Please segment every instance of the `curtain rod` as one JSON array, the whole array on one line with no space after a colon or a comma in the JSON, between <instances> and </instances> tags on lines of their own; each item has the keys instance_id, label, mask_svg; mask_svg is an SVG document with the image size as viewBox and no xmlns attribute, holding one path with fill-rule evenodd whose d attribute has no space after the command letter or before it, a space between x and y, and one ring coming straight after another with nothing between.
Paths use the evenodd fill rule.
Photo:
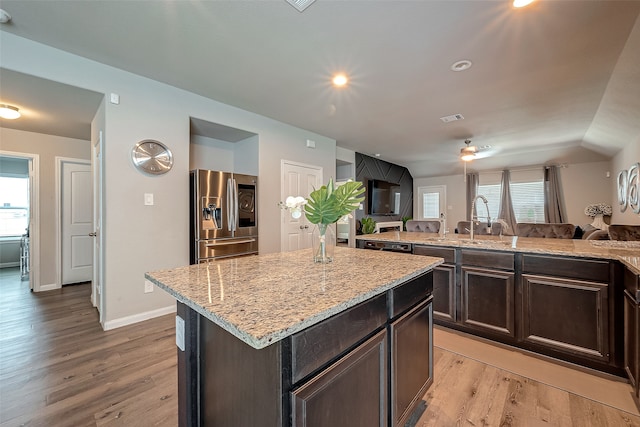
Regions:
<instances>
[{"instance_id":1,"label":"curtain rod","mask_svg":"<svg viewBox=\"0 0 640 427\"><path fill-rule=\"evenodd\" d=\"M535 166L537 167L529 166L530 167L516 168L512 169L506 168L510 171L529 171L534 170L547 169L552 166L555 166L561 168L568 168L569 166L568 164L564 163L560 164L544 165ZM500 169L492 169L488 170L476 171L474 172L481 173L501 172L505 170L505 168L504 168Z\"/></svg>"}]
</instances>

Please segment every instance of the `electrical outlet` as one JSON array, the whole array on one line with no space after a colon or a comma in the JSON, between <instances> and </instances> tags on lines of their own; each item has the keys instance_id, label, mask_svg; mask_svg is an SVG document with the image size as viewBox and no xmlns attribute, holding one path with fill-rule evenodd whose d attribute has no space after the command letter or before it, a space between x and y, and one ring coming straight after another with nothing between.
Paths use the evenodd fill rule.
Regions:
<instances>
[{"instance_id":1,"label":"electrical outlet","mask_svg":"<svg viewBox=\"0 0 640 427\"><path fill-rule=\"evenodd\" d=\"M149 293L153 292L154 288L154 286L152 282L148 280L145 280L144 291L144 293Z\"/></svg>"}]
</instances>

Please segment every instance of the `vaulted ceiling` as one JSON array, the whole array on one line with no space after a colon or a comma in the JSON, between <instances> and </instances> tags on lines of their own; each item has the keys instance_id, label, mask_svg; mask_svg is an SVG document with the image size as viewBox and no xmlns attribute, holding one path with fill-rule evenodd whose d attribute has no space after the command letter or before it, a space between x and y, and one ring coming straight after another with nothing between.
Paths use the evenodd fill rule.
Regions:
<instances>
[{"instance_id":1,"label":"vaulted ceiling","mask_svg":"<svg viewBox=\"0 0 640 427\"><path fill-rule=\"evenodd\" d=\"M3 0L0 7L12 15L12 21L0 27L5 31L206 96L210 98L336 139L340 146L408 167L414 177L454 174L463 170L457 155L468 137L477 146L491 145L493 156L473 161L472 167L481 170L537 164L596 161L609 158L627 143L638 143L640 132L640 1L539 1L524 9L514 9L508 1L346 1L318 0L301 14L283 0L243 1L25 1ZM347 88L337 89L329 84L333 72L346 72L351 79ZM9 92L8 83L19 76L4 70L0 74L0 102ZM450 68L454 61L468 59L474 64L468 71L454 72ZM440 117L460 113L465 119L443 124ZM28 107L30 101L26 94L17 101Z\"/></svg>"}]
</instances>

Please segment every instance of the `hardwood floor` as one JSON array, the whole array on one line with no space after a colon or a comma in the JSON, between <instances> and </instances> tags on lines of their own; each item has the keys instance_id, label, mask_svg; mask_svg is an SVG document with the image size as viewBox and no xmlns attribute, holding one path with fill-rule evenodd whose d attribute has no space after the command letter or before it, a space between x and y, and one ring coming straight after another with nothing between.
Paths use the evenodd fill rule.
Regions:
<instances>
[{"instance_id":1,"label":"hardwood floor","mask_svg":"<svg viewBox=\"0 0 640 427\"><path fill-rule=\"evenodd\" d=\"M99 325L97 312L90 304L90 286L86 284L66 287L60 290L36 294L31 293L26 282L20 282L18 271L14 277L4 269L0 273L0 426L177 426L175 316L169 315L110 331L104 332ZM435 382L425 397L428 405L417 427L480 426L595 426L599 427L640 426L640 417L570 392L437 347L435 351Z\"/></svg>"},{"instance_id":2,"label":"hardwood floor","mask_svg":"<svg viewBox=\"0 0 640 427\"><path fill-rule=\"evenodd\" d=\"M177 426L175 317L171 315L106 332L100 328L97 310L90 305L90 284L66 286L61 289L37 294L31 293L26 283L12 277L5 272L0 277L0 426Z\"/></svg>"}]
</instances>

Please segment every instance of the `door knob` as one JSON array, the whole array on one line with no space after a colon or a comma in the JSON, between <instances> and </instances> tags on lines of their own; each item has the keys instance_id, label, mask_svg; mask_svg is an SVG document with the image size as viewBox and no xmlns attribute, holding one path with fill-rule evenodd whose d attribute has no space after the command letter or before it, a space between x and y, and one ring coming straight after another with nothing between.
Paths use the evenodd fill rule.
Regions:
<instances>
[{"instance_id":1,"label":"door knob","mask_svg":"<svg viewBox=\"0 0 640 427\"><path fill-rule=\"evenodd\" d=\"M307 225L305 225L304 228L307 229L310 227Z\"/></svg>"},{"instance_id":2,"label":"door knob","mask_svg":"<svg viewBox=\"0 0 640 427\"><path fill-rule=\"evenodd\" d=\"M97 236L97 232L92 232L87 235L91 237L95 237Z\"/></svg>"}]
</instances>

